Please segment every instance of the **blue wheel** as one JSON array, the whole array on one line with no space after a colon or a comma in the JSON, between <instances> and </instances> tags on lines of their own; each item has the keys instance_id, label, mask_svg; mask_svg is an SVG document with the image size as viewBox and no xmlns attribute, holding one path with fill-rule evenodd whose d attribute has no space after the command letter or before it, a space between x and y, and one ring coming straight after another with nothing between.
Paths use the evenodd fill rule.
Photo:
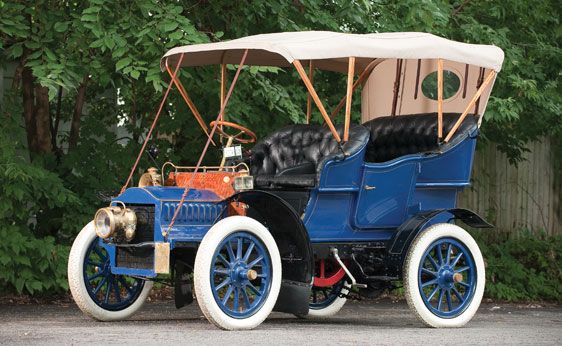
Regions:
<instances>
[{"instance_id":1,"label":"blue wheel","mask_svg":"<svg viewBox=\"0 0 562 346\"><path fill-rule=\"evenodd\" d=\"M106 250L102 247L100 238L95 238L88 249L84 258L83 271L84 284L90 297L97 305L103 309L111 311L119 311L125 309L133 304L138 298L145 284L145 280L129 277L122 275L115 275L111 273L109 256Z\"/></svg>"},{"instance_id":2,"label":"blue wheel","mask_svg":"<svg viewBox=\"0 0 562 346\"><path fill-rule=\"evenodd\" d=\"M244 216L233 216L221 220L208 231L200 245L197 252L194 269L194 285L198 304L208 320L223 329L251 329L260 324L269 314L273 308L279 292L281 280L281 262L279 253L273 237L265 227L255 220Z\"/></svg>"},{"instance_id":3,"label":"blue wheel","mask_svg":"<svg viewBox=\"0 0 562 346\"><path fill-rule=\"evenodd\" d=\"M246 318L252 316L263 304L267 299L271 284L271 260L263 242L247 231L240 231L229 235L220 243L215 252L212 265L211 284L215 300L223 312L234 318Z\"/></svg>"},{"instance_id":4,"label":"blue wheel","mask_svg":"<svg viewBox=\"0 0 562 346\"><path fill-rule=\"evenodd\" d=\"M81 310L95 319L106 321L122 320L133 314L142 306L152 287L152 282L121 275L115 275L111 273L108 253L95 233L93 223L89 223L80 233L73 244L69 257L68 272L69 285L73 298Z\"/></svg>"},{"instance_id":5,"label":"blue wheel","mask_svg":"<svg viewBox=\"0 0 562 346\"><path fill-rule=\"evenodd\" d=\"M446 237L434 241L425 252L420 261L418 275L420 293L427 308L439 317L448 318L459 316L470 304L476 288L476 266L471 253L467 250L466 246L454 238Z\"/></svg>"},{"instance_id":6,"label":"blue wheel","mask_svg":"<svg viewBox=\"0 0 562 346\"><path fill-rule=\"evenodd\" d=\"M471 236L461 228L452 224L439 224L428 227L412 244L406 260L404 271L405 276L404 280L406 297L410 306L422 321L431 326L438 327L457 327L463 325L469 321L477 310L483 294L485 277L483 260L479 248Z\"/></svg>"}]
</instances>

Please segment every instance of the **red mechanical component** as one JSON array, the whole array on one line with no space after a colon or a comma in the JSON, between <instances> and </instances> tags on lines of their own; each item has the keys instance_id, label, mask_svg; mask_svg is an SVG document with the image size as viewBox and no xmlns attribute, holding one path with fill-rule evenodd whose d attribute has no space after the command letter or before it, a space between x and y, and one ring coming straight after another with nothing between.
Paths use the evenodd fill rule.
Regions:
<instances>
[{"instance_id":1,"label":"red mechanical component","mask_svg":"<svg viewBox=\"0 0 562 346\"><path fill-rule=\"evenodd\" d=\"M322 259L317 262L318 276L314 276L313 286L318 287L329 287L333 286L342 280L346 276L345 272L337 262L333 261L327 261Z\"/></svg>"}]
</instances>

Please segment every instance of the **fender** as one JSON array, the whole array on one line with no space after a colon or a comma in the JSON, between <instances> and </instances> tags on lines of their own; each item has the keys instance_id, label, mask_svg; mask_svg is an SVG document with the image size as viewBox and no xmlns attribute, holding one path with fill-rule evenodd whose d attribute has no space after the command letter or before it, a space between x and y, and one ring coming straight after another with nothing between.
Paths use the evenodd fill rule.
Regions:
<instances>
[{"instance_id":1,"label":"fender","mask_svg":"<svg viewBox=\"0 0 562 346\"><path fill-rule=\"evenodd\" d=\"M248 206L247 216L255 219L263 224L270 231L276 242L281 256L282 264L282 281L281 290L274 310L301 315L306 315L308 311L309 297L314 269L313 252L309 236L304 224L291 205L279 197L266 191L253 190L236 193L227 200L231 203L241 202Z\"/></svg>"},{"instance_id":2,"label":"fender","mask_svg":"<svg viewBox=\"0 0 562 346\"><path fill-rule=\"evenodd\" d=\"M493 228L493 226L473 211L467 209L457 208L451 209L438 209L419 213L411 217L400 226L387 244L388 275L401 277L403 264L408 250L412 242L426 227L431 220L440 215L448 213L452 215L452 219L459 219L471 227L476 228Z\"/></svg>"}]
</instances>

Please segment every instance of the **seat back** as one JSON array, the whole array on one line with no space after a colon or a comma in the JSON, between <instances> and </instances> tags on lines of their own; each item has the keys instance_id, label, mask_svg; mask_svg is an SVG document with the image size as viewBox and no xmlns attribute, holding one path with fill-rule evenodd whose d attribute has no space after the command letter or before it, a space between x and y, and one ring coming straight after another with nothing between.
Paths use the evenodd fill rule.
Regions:
<instances>
[{"instance_id":1,"label":"seat back","mask_svg":"<svg viewBox=\"0 0 562 346\"><path fill-rule=\"evenodd\" d=\"M437 134L437 113L378 117L365 123L362 125L367 127L371 133L369 143L366 150L365 161L370 162L385 162L404 155L442 150L445 148L439 145ZM455 142L455 139L464 136L477 127L478 117L472 115L468 115L454 135L450 142ZM460 113L445 113L443 116L443 135L446 136L452 128L460 116Z\"/></svg>"},{"instance_id":2,"label":"seat back","mask_svg":"<svg viewBox=\"0 0 562 346\"><path fill-rule=\"evenodd\" d=\"M288 168L308 163L314 163L315 172L319 173L325 161L342 153L330 130L325 126L319 125L295 124L283 128L273 133L256 144L251 152L250 166L252 175L275 175ZM368 142L369 132L364 126L354 124L350 128L350 140L341 147L347 155L351 155L361 149ZM342 131L341 126L336 127L341 136Z\"/></svg>"}]
</instances>

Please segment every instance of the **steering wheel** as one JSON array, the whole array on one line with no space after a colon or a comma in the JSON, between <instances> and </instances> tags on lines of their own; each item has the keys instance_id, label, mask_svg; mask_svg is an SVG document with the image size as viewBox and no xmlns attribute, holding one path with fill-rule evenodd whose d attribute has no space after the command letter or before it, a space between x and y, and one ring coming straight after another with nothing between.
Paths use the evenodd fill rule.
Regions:
<instances>
[{"instance_id":1,"label":"steering wheel","mask_svg":"<svg viewBox=\"0 0 562 346\"><path fill-rule=\"evenodd\" d=\"M237 142L242 144L255 143L257 138L255 134L250 130L238 124L226 121L218 120L220 121L213 121L209 124L211 128L217 125L216 131L222 135ZM221 127L227 127L235 129L241 131L234 135L229 134L224 131Z\"/></svg>"}]
</instances>

